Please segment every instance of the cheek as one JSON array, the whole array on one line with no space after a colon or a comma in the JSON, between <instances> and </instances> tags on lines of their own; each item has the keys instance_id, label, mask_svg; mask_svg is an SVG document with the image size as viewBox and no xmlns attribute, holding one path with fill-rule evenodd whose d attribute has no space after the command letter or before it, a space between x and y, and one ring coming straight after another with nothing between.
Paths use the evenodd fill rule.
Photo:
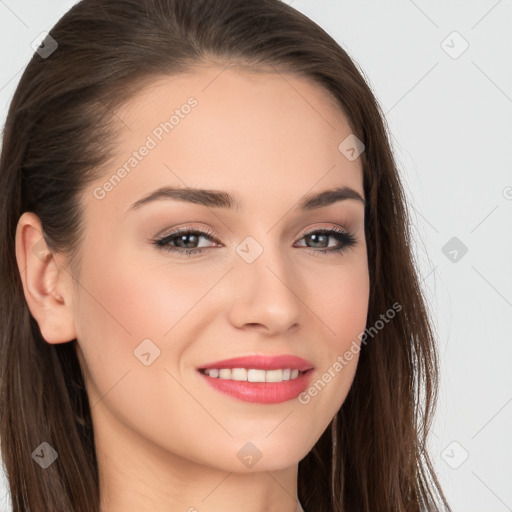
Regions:
<instances>
[{"instance_id":1,"label":"cheek","mask_svg":"<svg viewBox=\"0 0 512 512\"><path fill-rule=\"evenodd\" d=\"M360 346L360 336L366 326L370 288L368 269L363 259L353 264L347 265L317 281L317 287L309 285L311 306L319 318L319 324L325 334L322 340L323 344L321 354L322 358L315 375L309 387L297 400L312 415L318 418L315 428L318 437L328 425L332 417L343 403L349 391L357 369Z\"/></svg>"},{"instance_id":2,"label":"cheek","mask_svg":"<svg viewBox=\"0 0 512 512\"><path fill-rule=\"evenodd\" d=\"M343 377L338 380L337 386L342 387L340 391L344 399L349 389L356 371L361 343L361 335L366 327L370 289L368 267L362 265L355 270L339 285L338 298L330 308L332 329L336 334L331 340L329 349L330 357L326 364L331 373L339 374Z\"/></svg>"},{"instance_id":3,"label":"cheek","mask_svg":"<svg viewBox=\"0 0 512 512\"><path fill-rule=\"evenodd\" d=\"M103 259L100 265L90 266L82 281L87 292L81 293L79 316L87 338L101 340L104 346L111 346L116 350L131 351L145 338L160 339L197 303L207 287L207 283L188 274L178 267L172 268L165 265L152 266L142 262L136 254L132 257L125 255L107 260Z\"/></svg>"},{"instance_id":4,"label":"cheek","mask_svg":"<svg viewBox=\"0 0 512 512\"><path fill-rule=\"evenodd\" d=\"M191 340L198 338L193 334L205 326L201 319L208 315L210 302L200 300L218 279L206 265L187 269L183 265L172 265L163 258L144 258L125 247L116 253L112 251L101 256L91 251L83 261L83 271L80 281L80 292L75 313L78 340L91 383L91 393L101 397L130 370L129 380L133 380L141 370L155 378L153 370L158 367L164 381L170 377L162 371L162 365L172 369L179 361ZM150 350L150 358L156 357L150 366L144 366L137 356L147 352L146 347ZM128 385L125 381L121 388L125 389ZM139 347L145 347L143 353Z\"/></svg>"},{"instance_id":5,"label":"cheek","mask_svg":"<svg viewBox=\"0 0 512 512\"><path fill-rule=\"evenodd\" d=\"M146 339L151 339L159 351L162 347L161 339L164 333L176 322L173 318L175 309L180 310L179 304L172 302L172 290L158 282L154 273L149 272L141 265L128 264L127 258L110 253L94 262L95 258L91 255L87 263L84 259L79 296L75 313L78 341L92 385L90 393L102 396L110 389L129 371L138 371L140 367L147 369L136 357L135 350Z\"/></svg>"},{"instance_id":6,"label":"cheek","mask_svg":"<svg viewBox=\"0 0 512 512\"><path fill-rule=\"evenodd\" d=\"M352 340L357 339L357 335L364 331L366 324L368 309L370 288L368 268L365 261L363 259L352 261L346 265L342 265L338 270L327 272L320 278L307 277L309 281L307 286L309 296L308 302L324 328L323 330L326 334L326 342L331 355L333 351L337 352L346 350L346 346L351 344Z\"/></svg>"}]
</instances>

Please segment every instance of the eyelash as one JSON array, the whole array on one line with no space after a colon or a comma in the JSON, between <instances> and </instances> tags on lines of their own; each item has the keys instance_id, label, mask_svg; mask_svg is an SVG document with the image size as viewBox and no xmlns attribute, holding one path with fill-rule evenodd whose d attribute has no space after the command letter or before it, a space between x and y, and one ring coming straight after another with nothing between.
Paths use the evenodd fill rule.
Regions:
<instances>
[{"instance_id":1,"label":"eyelash","mask_svg":"<svg viewBox=\"0 0 512 512\"><path fill-rule=\"evenodd\" d=\"M213 232L209 230L202 230L191 228L180 228L175 231L153 241L153 243L157 248L189 257L193 254L198 254L202 252L203 248L187 249L172 247L169 243L180 236L187 235L191 235L202 236L218 243ZM338 240L343 244L339 247L327 249L319 249L309 248L315 256L319 251L325 255L330 254L337 254L342 253L357 243L356 238L350 232L330 227L332 228L317 228L302 235L301 239L312 234L325 234Z\"/></svg>"}]
</instances>

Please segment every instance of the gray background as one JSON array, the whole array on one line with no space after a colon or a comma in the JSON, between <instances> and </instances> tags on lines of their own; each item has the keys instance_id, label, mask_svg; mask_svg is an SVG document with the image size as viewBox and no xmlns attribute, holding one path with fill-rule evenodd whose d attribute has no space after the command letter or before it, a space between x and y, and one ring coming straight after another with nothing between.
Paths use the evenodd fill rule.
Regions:
<instances>
[{"instance_id":1,"label":"gray background","mask_svg":"<svg viewBox=\"0 0 512 512\"><path fill-rule=\"evenodd\" d=\"M415 249L424 289L438 335L442 369L440 394L430 445L434 465L454 512L512 512L512 385L510 333L512 314L512 63L512 0L464 1L388 0L384 1L294 0L288 2L318 23L342 45L361 68L381 104L393 136L393 144L408 196L414 225ZM0 0L0 122L3 127L8 105L23 70L33 52L31 44L43 31L47 31L74 2L65 0ZM5 485L0 487L0 510L11 510Z\"/></svg>"}]
</instances>

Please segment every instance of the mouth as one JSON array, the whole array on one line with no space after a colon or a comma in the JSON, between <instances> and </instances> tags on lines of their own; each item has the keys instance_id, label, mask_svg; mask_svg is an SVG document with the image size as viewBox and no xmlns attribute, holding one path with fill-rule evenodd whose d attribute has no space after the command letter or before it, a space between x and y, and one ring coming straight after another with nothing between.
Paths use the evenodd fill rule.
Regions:
<instances>
[{"instance_id":1,"label":"mouth","mask_svg":"<svg viewBox=\"0 0 512 512\"><path fill-rule=\"evenodd\" d=\"M268 370L252 368L210 368L206 369L199 369L199 372L210 377L225 380L231 380L235 381L260 383L265 382L282 382L296 379L311 370L304 371L289 368L281 369Z\"/></svg>"},{"instance_id":2,"label":"mouth","mask_svg":"<svg viewBox=\"0 0 512 512\"><path fill-rule=\"evenodd\" d=\"M247 402L278 403L294 399L308 387L314 367L309 361L295 356L287 355L274 356L256 355L251 355L210 363L197 369L202 376L210 386L224 394Z\"/></svg>"}]
</instances>

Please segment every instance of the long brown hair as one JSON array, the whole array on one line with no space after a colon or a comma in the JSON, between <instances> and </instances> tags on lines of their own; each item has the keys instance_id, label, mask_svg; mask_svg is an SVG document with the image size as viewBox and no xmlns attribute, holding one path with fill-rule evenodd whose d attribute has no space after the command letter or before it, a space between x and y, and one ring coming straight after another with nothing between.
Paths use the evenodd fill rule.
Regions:
<instances>
[{"instance_id":1,"label":"long brown hair","mask_svg":"<svg viewBox=\"0 0 512 512\"><path fill-rule=\"evenodd\" d=\"M75 348L76 340L62 344L47 344L26 304L15 256L15 231L22 212L33 211L41 220L44 238L51 251L67 254L78 277L82 227L81 191L92 180L99 178L116 144L113 111L150 79L192 70L195 65L229 61L252 70L273 68L275 72L289 72L308 78L329 91L349 121L353 133L366 145L361 155L366 203L365 226L371 287L367 327L374 326L393 303L401 304L402 309L381 331L362 343L356 375L346 400L309 454L298 465L298 495L307 512L415 512L421 510L449 510L425 447L437 395L438 367L434 335L423 299L411 247L407 209L382 112L365 80L345 51L325 31L301 13L277 0L81 0L51 30L44 52L35 53L22 76L11 103L5 127L0 164L0 330L0 413L1 450L14 511L98 512L100 502L97 461L88 399ZM44 441L59 453L57 461L43 472L30 455Z\"/></svg>"}]
</instances>

